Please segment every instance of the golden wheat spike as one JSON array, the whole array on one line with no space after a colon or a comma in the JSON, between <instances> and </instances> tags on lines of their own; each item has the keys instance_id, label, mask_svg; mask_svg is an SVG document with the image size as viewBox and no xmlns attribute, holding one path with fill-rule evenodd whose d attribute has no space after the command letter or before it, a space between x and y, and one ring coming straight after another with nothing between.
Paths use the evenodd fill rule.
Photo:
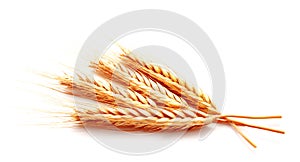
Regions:
<instances>
[{"instance_id":1,"label":"golden wheat spike","mask_svg":"<svg viewBox=\"0 0 300 162\"><path fill-rule=\"evenodd\" d=\"M191 107L181 98L171 92L160 84L151 80L142 74L129 70L130 69L125 70L121 70L120 65L114 65L106 60L100 60L98 64L92 63L91 66L95 71L95 73L101 76L112 79L114 82L118 82L127 88L135 91L146 97L153 99L157 104L164 107L173 108L187 108L200 115L205 117L207 114L203 112Z\"/></svg>"},{"instance_id":2,"label":"golden wheat spike","mask_svg":"<svg viewBox=\"0 0 300 162\"><path fill-rule=\"evenodd\" d=\"M61 77L57 77L57 79L61 82L59 83L65 87L57 89L55 90L68 94L84 98L90 99L95 101L109 104L113 106L121 105L122 106L137 106L137 105L142 108L156 107L155 102L150 99L146 97L144 97L135 92L130 90L126 90L122 89L119 87L111 85L110 83L104 80L100 81L96 81L90 82L81 79L77 80L73 80L73 77L70 75L66 75L65 73L65 76Z\"/></svg>"},{"instance_id":3,"label":"golden wheat spike","mask_svg":"<svg viewBox=\"0 0 300 162\"><path fill-rule=\"evenodd\" d=\"M191 88L186 82L172 74L170 71L157 65L153 65L149 63L144 62L130 54L121 54L122 65L123 64L127 67L133 69L135 69L143 74L159 83L168 89L173 93L177 95L182 97L183 99L187 101L187 103L193 107L197 108L202 111L208 113L215 114L219 114L216 110L216 108L212 102L208 95L205 94L201 91L196 91L196 89L195 88Z\"/></svg>"},{"instance_id":4,"label":"golden wheat spike","mask_svg":"<svg viewBox=\"0 0 300 162\"><path fill-rule=\"evenodd\" d=\"M125 72L111 64L103 60L100 60L98 64L92 64L91 67L95 69L95 73L100 76L106 77L107 78L111 78L113 82L121 83L123 85L129 89L131 89L138 92L143 95L152 98L161 104L166 104L164 105L171 104L170 106L176 108L178 108L182 106L187 106L187 103L179 98L180 97L171 96L171 97L167 95L167 94L171 93L161 85L149 80L142 78L142 75L141 75L137 73L132 73L130 74ZM152 86L148 86L148 85L152 83ZM150 83L146 83L146 82L146 81Z\"/></svg>"},{"instance_id":5,"label":"golden wheat spike","mask_svg":"<svg viewBox=\"0 0 300 162\"><path fill-rule=\"evenodd\" d=\"M89 126L103 128L112 128L116 127L128 130L158 131L161 130L184 130L196 127L200 127L204 125L209 124L216 120L217 116L213 116L208 118L198 117L193 118L188 116L181 117L171 116L164 114L166 112L162 112L163 116L158 116L154 114L149 113L145 113L146 109L134 108L127 108L123 107L113 108L104 104L100 104L98 108L90 109L92 108L86 109L82 109L74 108L76 113L72 114L72 120L74 123L81 124L85 126Z\"/></svg>"},{"instance_id":6,"label":"golden wheat spike","mask_svg":"<svg viewBox=\"0 0 300 162\"><path fill-rule=\"evenodd\" d=\"M110 63L113 64L115 68L114 74L116 70L119 74L120 72L128 74L128 77L134 78L137 82L139 82L152 89L156 91L161 93L161 94L166 96L182 104L187 105L188 105L185 100L181 98L177 95L173 93L159 83L147 77L143 74L129 69L122 65L122 64L114 62L110 60L109 64ZM145 90L147 93L147 89L143 89L139 91L141 92L139 93L145 93Z\"/></svg>"}]
</instances>

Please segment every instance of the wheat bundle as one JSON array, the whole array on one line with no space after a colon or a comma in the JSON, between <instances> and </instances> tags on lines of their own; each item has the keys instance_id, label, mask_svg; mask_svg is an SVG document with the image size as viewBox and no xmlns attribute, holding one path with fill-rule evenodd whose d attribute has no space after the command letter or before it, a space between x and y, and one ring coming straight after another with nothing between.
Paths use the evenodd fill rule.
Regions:
<instances>
[{"instance_id":1,"label":"wheat bundle","mask_svg":"<svg viewBox=\"0 0 300 162\"><path fill-rule=\"evenodd\" d=\"M103 128L110 128L115 127L127 130L152 131L160 131L165 130L169 131L180 130L189 130L195 128L200 128L205 125L212 123L221 123L229 125L254 147L257 146L247 138L240 130L238 126L246 126L284 134L284 131L249 124L236 120L237 118L258 119L262 119L281 118L281 116L253 116L231 115L223 115L218 111L208 95L205 94L202 90L198 90L190 85L185 81L174 74L170 69L149 63L131 54L124 49L122 53L112 56L111 55L103 57L97 62L91 62L90 67L95 77L91 78L79 73L76 79L71 75L66 74L53 78L59 82L58 86L50 88L65 94L98 102L100 104L89 106L89 105L73 107L73 113L68 115L75 125L82 125Z\"/></svg>"}]
</instances>

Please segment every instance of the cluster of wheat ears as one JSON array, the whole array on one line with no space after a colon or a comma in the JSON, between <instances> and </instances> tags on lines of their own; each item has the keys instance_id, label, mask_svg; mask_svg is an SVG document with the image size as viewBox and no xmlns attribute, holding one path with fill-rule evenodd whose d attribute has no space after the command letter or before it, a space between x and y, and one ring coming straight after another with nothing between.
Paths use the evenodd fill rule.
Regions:
<instances>
[{"instance_id":1,"label":"cluster of wheat ears","mask_svg":"<svg viewBox=\"0 0 300 162\"><path fill-rule=\"evenodd\" d=\"M247 138L240 130L238 126L245 126L284 134L283 131L246 123L236 120L237 118L256 119L262 119L281 118L281 116L253 116L231 115L223 115L218 111L208 95L197 89L190 86L187 82L180 78L170 69L147 62L133 55L127 50L122 49L122 53L104 56L98 62L91 62L89 67L94 74L92 78L82 74L70 75L68 74L52 77L58 81L59 86L50 88L65 94L98 102L97 106L93 106L85 105L84 108L72 107L73 111L69 116L74 124L104 128L116 127L125 130L150 131L168 131L189 130L201 127L211 123L220 123L229 125L235 130L250 144L254 147L257 146Z\"/></svg>"}]
</instances>

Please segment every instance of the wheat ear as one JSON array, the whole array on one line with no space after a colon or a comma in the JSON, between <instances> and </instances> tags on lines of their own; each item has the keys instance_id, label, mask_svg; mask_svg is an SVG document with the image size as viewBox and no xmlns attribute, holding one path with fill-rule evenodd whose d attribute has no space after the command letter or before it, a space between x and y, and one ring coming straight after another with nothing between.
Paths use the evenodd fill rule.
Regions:
<instances>
[{"instance_id":1,"label":"wheat ear","mask_svg":"<svg viewBox=\"0 0 300 162\"><path fill-rule=\"evenodd\" d=\"M172 117L172 118L168 116L158 117L147 112L145 112L145 109L120 107L116 108L112 108L106 105L100 104L99 108L90 110L91 106L89 106L89 110L83 109L77 110L72 116L73 122L82 125L87 126L113 129L116 127L130 131L133 130L154 131L167 130L171 131L178 130L184 130L202 126L213 122L218 117L214 116L209 118L197 117L192 118L190 117L178 118L180 117Z\"/></svg>"},{"instance_id":2,"label":"wheat ear","mask_svg":"<svg viewBox=\"0 0 300 162\"><path fill-rule=\"evenodd\" d=\"M155 95L159 95L163 100L164 98L169 99L167 98L174 100L173 102L175 102L179 104L187 105L187 103L183 100L158 83L153 81L153 80L147 78L143 75L125 68L117 64L111 64L111 62L107 62L102 60L97 64L93 64L96 66L92 66L90 67L94 67L96 74L100 75L104 73L107 77L116 77L117 79L116 81L123 84L124 85L129 84L128 87L142 94L144 94L148 96Z\"/></svg>"},{"instance_id":3,"label":"wheat ear","mask_svg":"<svg viewBox=\"0 0 300 162\"><path fill-rule=\"evenodd\" d=\"M89 79L83 79L81 78L76 80L70 75L65 75L62 77L56 77L61 82L59 83L65 87L61 88L56 88L54 89L63 93L76 96L93 100L99 102L109 104L113 106L133 106L131 107L137 106L143 108L156 107L156 104L150 99L146 97L141 96L140 94L130 90L124 90L116 86L111 84L107 81L103 80L101 82L96 80L92 81Z\"/></svg>"},{"instance_id":4,"label":"wheat ear","mask_svg":"<svg viewBox=\"0 0 300 162\"><path fill-rule=\"evenodd\" d=\"M205 117L208 115L203 112L188 106L188 105L184 100L180 98L158 83L153 81L142 74L132 71L123 67L119 64L114 65L109 62L102 60L100 60L98 64L92 63L91 66L95 71L95 73L101 76L112 79L112 77L115 77L114 81L121 83L123 85L128 86L126 87L140 93L141 95L149 97L155 101L158 104L169 109L172 108L186 108L197 114Z\"/></svg>"},{"instance_id":5,"label":"wheat ear","mask_svg":"<svg viewBox=\"0 0 300 162\"><path fill-rule=\"evenodd\" d=\"M181 79L180 79L173 74L168 70L157 65L153 65L149 63L147 63L135 57L130 54L121 54L122 59L122 63L128 67L128 68L132 68L136 69L140 72L161 84L174 93L186 100L191 106L199 109L204 112L214 114L219 114L216 110L215 106L214 105L209 97L201 91L197 91L195 88L191 88L186 82Z\"/></svg>"},{"instance_id":6,"label":"wheat ear","mask_svg":"<svg viewBox=\"0 0 300 162\"><path fill-rule=\"evenodd\" d=\"M112 64L111 68L114 68L114 70L113 74L120 74L124 77L130 78L133 79L136 84L142 84L144 85L141 89L134 87L136 91L137 91L142 94L147 93L149 89L150 87L150 89L159 93L171 99L175 100L175 101L184 105L188 105L185 100L181 98L177 95L173 93L159 83L147 77L143 74L129 69L130 68L127 68L120 63L116 61L111 60L111 58L101 59L104 60L108 63L107 64ZM97 69L96 72L100 72L98 71L102 69ZM102 61L99 61L99 64L102 64ZM145 94L149 96L151 94ZM145 86L149 87L148 88L144 87Z\"/></svg>"}]
</instances>

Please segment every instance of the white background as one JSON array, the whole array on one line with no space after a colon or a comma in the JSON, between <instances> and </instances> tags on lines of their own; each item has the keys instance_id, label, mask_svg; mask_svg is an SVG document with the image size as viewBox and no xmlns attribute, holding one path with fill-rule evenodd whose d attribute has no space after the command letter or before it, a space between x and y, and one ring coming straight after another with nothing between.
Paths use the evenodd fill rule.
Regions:
<instances>
[{"instance_id":1,"label":"white background","mask_svg":"<svg viewBox=\"0 0 300 162\"><path fill-rule=\"evenodd\" d=\"M1 161L129 161L133 162L148 161L180 161L189 160L206 161L210 160L241 161L281 161L289 159L298 159L299 133L298 123L300 80L299 76L300 32L300 4L296 1L251 1L247 2L233 1L206 1L177 3L173 1L159 1L153 0L148 2L132 1L83 1L79 2L69 1L0 1L0 15L1 95L2 101L0 122L1 126L0 141ZM279 135L249 128L242 129L259 147L253 150L233 131L228 127L219 125L210 136L203 141L199 141L197 135L187 136L168 149L155 154L144 156L130 156L121 154L108 150L97 143L84 132L70 129L56 129L47 127L27 126L25 121L34 116L28 109L49 106L39 98L35 98L31 89L25 87L36 79L30 73L39 70L57 68L53 62L68 63L74 62L82 45L87 38L99 25L113 17L129 11L149 8L164 9L176 12L189 18L197 23L208 35L216 47L222 59L226 73L227 89L224 113L259 115L271 115L282 114L284 118L263 123L269 126L284 129L287 134Z\"/></svg>"}]
</instances>

